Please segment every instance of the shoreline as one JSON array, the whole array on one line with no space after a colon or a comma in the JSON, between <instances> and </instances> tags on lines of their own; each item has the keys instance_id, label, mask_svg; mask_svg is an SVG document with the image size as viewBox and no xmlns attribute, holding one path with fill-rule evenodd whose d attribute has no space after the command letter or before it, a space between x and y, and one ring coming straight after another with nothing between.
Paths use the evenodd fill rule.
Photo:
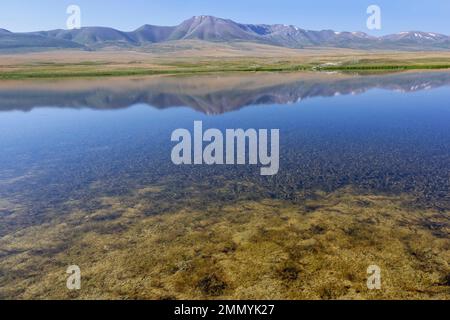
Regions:
<instances>
[{"instance_id":1,"label":"shoreline","mask_svg":"<svg viewBox=\"0 0 450 320\"><path fill-rule=\"evenodd\" d=\"M67 65L65 70L53 70L50 68L43 70L39 69L34 71L25 71L21 69L12 71L0 72L0 80L48 79L75 78L95 78L116 77L139 76L168 75L186 75L209 74L254 73L260 72L265 73L284 72L288 73L297 72L343 72L341 73L352 72L361 73L361 75L369 73L392 72L422 70L450 70L450 62L449 64L423 65L353 65L331 66L317 66L295 65L281 66L273 65L261 66L231 67L227 68L219 67L218 68L201 66L197 68L173 68L161 69L157 68L151 69L144 68L134 69L119 69L91 70L85 69L79 70L71 70L72 65Z\"/></svg>"}]
</instances>

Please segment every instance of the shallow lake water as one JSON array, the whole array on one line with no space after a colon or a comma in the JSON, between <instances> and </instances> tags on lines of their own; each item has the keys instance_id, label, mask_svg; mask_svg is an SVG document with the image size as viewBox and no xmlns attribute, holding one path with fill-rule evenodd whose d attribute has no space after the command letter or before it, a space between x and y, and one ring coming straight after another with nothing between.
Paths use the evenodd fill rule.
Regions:
<instances>
[{"instance_id":1,"label":"shallow lake water","mask_svg":"<svg viewBox=\"0 0 450 320\"><path fill-rule=\"evenodd\" d=\"M361 76L336 74L250 74L80 80L1 82L0 88L0 297L31 298L237 298L322 299L345 298L449 298L450 214L450 73L434 71ZM171 161L171 133L178 128L193 130L194 121L203 121L204 128L233 129L280 129L280 169L276 176L260 176L258 165L176 166ZM386 273L385 290L371 291L365 286L366 268L371 264L379 265ZM65 289L65 267L76 264L80 266L84 276L83 289L75 292Z\"/></svg>"}]
</instances>

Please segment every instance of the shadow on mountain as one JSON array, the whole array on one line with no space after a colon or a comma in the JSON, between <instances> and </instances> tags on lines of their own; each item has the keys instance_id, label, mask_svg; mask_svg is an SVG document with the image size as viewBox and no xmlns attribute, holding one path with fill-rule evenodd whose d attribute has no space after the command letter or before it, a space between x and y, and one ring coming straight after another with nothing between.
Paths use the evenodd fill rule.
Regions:
<instances>
[{"instance_id":1,"label":"shadow on mountain","mask_svg":"<svg viewBox=\"0 0 450 320\"><path fill-rule=\"evenodd\" d=\"M407 93L450 85L450 72L407 72L384 75L373 75L367 76L319 73L251 74L188 76L177 77L173 76L138 78L119 78L111 79L47 81L32 82L28 81L9 81L0 83L0 111L28 111L40 107L75 108L88 108L98 110L110 110L127 108L139 104L145 104L160 109L175 107L188 107L206 114L222 114L253 105L283 105L297 103L305 99L319 97L332 97L340 95L360 94L372 89L382 89Z\"/></svg>"}]
</instances>

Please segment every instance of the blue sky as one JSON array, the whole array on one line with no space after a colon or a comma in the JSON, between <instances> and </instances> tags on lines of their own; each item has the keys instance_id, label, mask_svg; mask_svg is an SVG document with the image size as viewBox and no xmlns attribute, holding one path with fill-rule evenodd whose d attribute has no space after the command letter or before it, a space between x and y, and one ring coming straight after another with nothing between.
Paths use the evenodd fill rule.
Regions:
<instances>
[{"instance_id":1,"label":"blue sky","mask_svg":"<svg viewBox=\"0 0 450 320\"><path fill-rule=\"evenodd\" d=\"M31 31L64 28L67 18L66 9L69 4L78 4L82 9L82 26L108 26L127 31L135 29L144 24L175 25L194 15L214 15L245 23L271 23L292 24L303 28L316 30L325 29L333 29L337 31L364 31L375 35L414 30L438 32L450 35L450 0L306 0L167 0L29 0L25 1L9 0L2 0L0 6L0 27L13 31ZM372 4L380 5L382 12L382 31L369 31L366 27L366 8Z\"/></svg>"}]
</instances>

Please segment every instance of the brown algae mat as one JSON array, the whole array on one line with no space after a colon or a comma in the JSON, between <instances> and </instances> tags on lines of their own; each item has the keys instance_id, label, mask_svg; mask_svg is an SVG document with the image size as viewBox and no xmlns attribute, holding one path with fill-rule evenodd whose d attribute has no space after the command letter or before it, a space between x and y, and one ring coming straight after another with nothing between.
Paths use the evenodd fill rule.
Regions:
<instances>
[{"instance_id":1,"label":"brown algae mat","mask_svg":"<svg viewBox=\"0 0 450 320\"><path fill-rule=\"evenodd\" d=\"M19 230L0 239L0 298L39 299L292 299L450 299L450 224L449 213L411 207L407 196L360 195L347 188L328 194L318 192L313 200L307 200L301 205L279 200L243 201L225 205L208 204L202 210L186 208L153 216L145 215L146 210L153 205L145 195L161 191L158 187L150 187L135 192L133 200L114 197L101 199L105 206L96 212L88 214L78 211L41 224ZM80 291L69 291L66 287L66 268L74 263L81 268L82 286ZM381 268L381 290L367 289L367 267L375 264Z\"/></svg>"}]
</instances>

